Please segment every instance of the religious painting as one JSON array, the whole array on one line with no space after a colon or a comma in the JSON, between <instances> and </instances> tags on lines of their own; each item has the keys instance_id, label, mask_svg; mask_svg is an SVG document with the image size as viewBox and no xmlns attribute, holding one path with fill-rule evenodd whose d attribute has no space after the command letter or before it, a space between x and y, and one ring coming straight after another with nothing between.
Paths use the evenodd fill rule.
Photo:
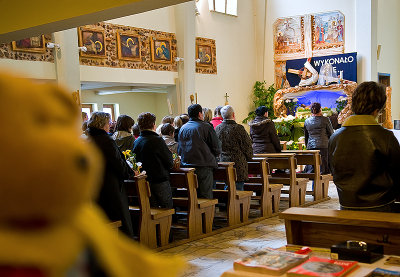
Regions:
<instances>
[{"instance_id":1,"label":"religious painting","mask_svg":"<svg viewBox=\"0 0 400 277\"><path fill-rule=\"evenodd\" d=\"M85 52L81 51L80 54L83 57L104 58L106 57L105 40L105 34L103 29L99 28L90 28L80 27L79 30L79 46L85 46L88 50Z\"/></svg>"},{"instance_id":2,"label":"religious painting","mask_svg":"<svg viewBox=\"0 0 400 277\"><path fill-rule=\"evenodd\" d=\"M152 36L151 41L151 50L152 62L161 63L171 63L172 59L171 48L171 40L166 38L153 38Z\"/></svg>"},{"instance_id":3,"label":"religious painting","mask_svg":"<svg viewBox=\"0 0 400 277\"><path fill-rule=\"evenodd\" d=\"M299 16L295 16L297 17L281 18L276 20L274 24L274 44L275 54L279 54L296 53L304 51L304 18Z\"/></svg>"},{"instance_id":4,"label":"religious painting","mask_svg":"<svg viewBox=\"0 0 400 277\"><path fill-rule=\"evenodd\" d=\"M36 53L45 53L46 51L46 47L45 42L44 35L40 35L42 36L38 36L22 39L23 40L13 41L12 44L12 50L15 51L31 52Z\"/></svg>"},{"instance_id":5,"label":"religious painting","mask_svg":"<svg viewBox=\"0 0 400 277\"><path fill-rule=\"evenodd\" d=\"M122 32L118 32L117 34L117 38L118 58L121 60L141 61L141 41L139 35L138 35L134 33Z\"/></svg>"},{"instance_id":6,"label":"religious painting","mask_svg":"<svg viewBox=\"0 0 400 277\"><path fill-rule=\"evenodd\" d=\"M213 64L212 45L208 44L197 44L196 47L196 59L198 59L198 61L197 65L202 66L212 66Z\"/></svg>"},{"instance_id":7,"label":"religious painting","mask_svg":"<svg viewBox=\"0 0 400 277\"><path fill-rule=\"evenodd\" d=\"M333 12L323 13L312 15L312 38L313 50L325 49L330 48L336 48L344 46L344 15L338 11Z\"/></svg>"}]
</instances>

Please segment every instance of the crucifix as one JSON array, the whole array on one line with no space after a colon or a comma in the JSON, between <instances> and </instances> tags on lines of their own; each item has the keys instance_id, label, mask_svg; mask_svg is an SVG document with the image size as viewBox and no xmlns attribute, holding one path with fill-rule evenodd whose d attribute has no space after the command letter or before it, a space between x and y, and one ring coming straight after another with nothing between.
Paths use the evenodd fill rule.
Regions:
<instances>
[{"instance_id":1,"label":"crucifix","mask_svg":"<svg viewBox=\"0 0 400 277\"><path fill-rule=\"evenodd\" d=\"M226 93L224 97L225 97L225 105L226 105L230 104L228 102L228 97L229 97L227 93Z\"/></svg>"}]
</instances>

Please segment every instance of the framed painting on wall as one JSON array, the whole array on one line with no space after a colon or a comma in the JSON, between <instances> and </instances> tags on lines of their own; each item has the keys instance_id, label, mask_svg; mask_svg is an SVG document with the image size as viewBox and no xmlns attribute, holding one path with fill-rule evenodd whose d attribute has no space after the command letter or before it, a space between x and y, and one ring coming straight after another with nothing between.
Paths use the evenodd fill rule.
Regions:
<instances>
[{"instance_id":1,"label":"framed painting on wall","mask_svg":"<svg viewBox=\"0 0 400 277\"><path fill-rule=\"evenodd\" d=\"M122 32L118 32L117 34L117 38L118 58L121 60L141 61L141 41L139 35L135 34L136 33Z\"/></svg>"},{"instance_id":2,"label":"framed painting on wall","mask_svg":"<svg viewBox=\"0 0 400 277\"><path fill-rule=\"evenodd\" d=\"M162 38L153 38L152 36L151 41L151 52L152 62L161 63L171 63L172 61L171 46L171 41L170 39Z\"/></svg>"},{"instance_id":3,"label":"framed painting on wall","mask_svg":"<svg viewBox=\"0 0 400 277\"><path fill-rule=\"evenodd\" d=\"M12 44L12 50L15 51L31 52L36 53L45 53L46 51L46 47L45 42L44 35L40 35L42 36L38 36L22 39L23 40L13 41Z\"/></svg>"},{"instance_id":4,"label":"framed painting on wall","mask_svg":"<svg viewBox=\"0 0 400 277\"><path fill-rule=\"evenodd\" d=\"M105 43L105 34L103 29L97 28L91 28L81 27L78 29L79 35L79 46L85 46L88 50L85 52L81 51L80 54L83 57L102 58L106 58Z\"/></svg>"},{"instance_id":5,"label":"framed painting on wall","mask_svg":"<svg viewBox=\"0 0 400 277\"><path fill-rule=\"evenodd\" d=\"M275 54L279 54L296 53L304 51L304 18L299 16L294 17L282 18L277 19L274 24L274 46Z\"/></svg>"},{"instance_id":6,"label":"framed painting on wall","mask_svg":"<svg viewBox=\"0 0 400 277\"><path fill-rule=\"evenodd\" d=\"M197 65L200 66L212 66L213 64L212 45L208 44L200 44L200 43L196 45L196 58L198 61Z\"/></svg>"},{"instance_id":7,"label":"framed painting on wall","mask_svg":"<svg viewBox=\"0 0 400 277\"><path fill-rule=\"evenodd\" d=\"M312 15L312 38L313 50L323 49L330 48L335 48L339 47L344 46L344 15L338 11L333 12L323 13Z\"/></svg>"}]
</instances>

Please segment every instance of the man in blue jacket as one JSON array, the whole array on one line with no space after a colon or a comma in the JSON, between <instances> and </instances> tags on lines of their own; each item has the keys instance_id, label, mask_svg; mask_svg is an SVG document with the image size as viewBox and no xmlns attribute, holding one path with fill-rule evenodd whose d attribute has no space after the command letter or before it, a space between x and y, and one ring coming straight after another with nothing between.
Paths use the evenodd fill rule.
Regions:
<instances>
[{"instance_id":1,"label":"man in blue jacket","mask_svg":"<svg viewBox=\"0 0 400 277\"><path fill-rule=\"evenodd\" d=\"M190 118L189 122L182 126L179 132L178 138L178 153L181 157L182 166L195 168L195 172L198 180L198 188L197 193L199 198L213 198L212 187L213 189L213 169L217 167L216 157L220 155L221 151L221 144L211 124L209 124L203 121L203 114L201 105L197 104L193 104L188 107L188 114Z\"/></svg>"}]
</instances>

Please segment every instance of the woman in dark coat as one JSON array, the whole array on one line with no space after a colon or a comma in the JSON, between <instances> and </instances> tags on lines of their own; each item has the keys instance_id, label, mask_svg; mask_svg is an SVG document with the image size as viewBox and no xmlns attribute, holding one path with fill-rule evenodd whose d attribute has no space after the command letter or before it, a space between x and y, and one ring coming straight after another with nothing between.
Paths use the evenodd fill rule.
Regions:
<instances>
[{"instance_id":1,"label":"woman in dark coat","mask_svg":"<svg viewBox=\"0 0 400 277\"><path fill-rule=\"evenodd\" d=\"M97 146L102 153L105 161L104 175L97 203L104 211L110 220L111 221L121 220L122 223L121 230L130 237L133 237L133 231L131 218L129 212L128 199L123 184L124 179L128 179L134 177L134 172L126 162L124 157L113 139L108 134L110 126L110 116L108 113L100 112L94 112L91 117L88 124L88 133L89 137Z\"/></svg>"},{"instance_id":2,"label":"woman in dark coat","mask_svg":"<svg viewBox=\"0 0 400 277\"><path fill-rule=\"evenodd\" d=\"M256 115L255 119L249 123L250 129L250 136L252 140L253 144L252 145L254 154L267 153L277 153L281 152L280 140L279 139L273 122L268 116L268 109L264 106L260 106L255 111Z\"/></svg>"},{"instance_id":3,"label":"woman in dark coat","mask_svg":"<svg viewBox=\"0 0 400 277\"><path fill-rule=\"evenodd\" d=\"M247 161L251 161L253 154L250 137L242 125L236 123L235 118L234 111L232 107L228 105L221 108L221 114L223 119L222 123L217 126L215 130L219 139L222 144L222 151L220 157L220 161L227 162L234 162L237 174L236 188L239 190L243 190L244 182L248 180L248 166Z\"/></svg>"},{"instance_id":4,"label":"woman in dark coat","mask_svg":"<svg viewBox=\"0 0 400 277\"><path fill-rule=\"evenodd\" d=\"M311 110L312 116L307 119L304 124L305 140L306 145L308 150L320 150L321 160L321 174L326 174L330 173L328 166L328 142L330 137L334 131L330 120L322 115L321 107L320 103L314 102L311 106ZM313 172L313 167L309 165L304 170L308 173Z\"/></svg>"}]
</instances>

